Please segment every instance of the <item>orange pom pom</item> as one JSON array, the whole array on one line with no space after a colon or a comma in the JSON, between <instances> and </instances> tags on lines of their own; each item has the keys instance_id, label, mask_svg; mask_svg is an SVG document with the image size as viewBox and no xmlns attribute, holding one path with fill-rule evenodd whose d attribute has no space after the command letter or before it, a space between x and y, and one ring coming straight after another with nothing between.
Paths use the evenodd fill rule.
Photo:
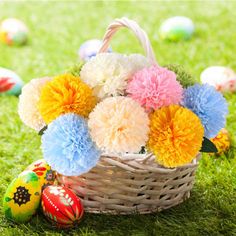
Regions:
<instances>
[{"instance_id":1,"label":"orange pom pom","mask_svg":"<svg viewBox=\"0 0 236 236\"><path fill-rule=\"evenodd\" d=\"M87 117L96 104L96 99L93 95L91 90L88 85L81 81L79 77L75 77L69 73L64 75L58 76L49 82L42 88L41 95L39 102L39 110L44 120L47 124L56 119L59 115L67 113L75 113L84 117Z\"/></svg>"},{"instance_id":2,"label":"orange pom pom","mask_svg":"<svg viewBox=\"0 0 236 236\"><path fill-rule=\"evenodd\" d=\"M199 118L191 111L186 108L176 105L171 105L157 110L151 115L150 120L150 130L148 144L149 149L155 154L157 161L161 164L166 167L175 167L183 165L191 162L196 156L201 149L204 132L204 129Z\"/></svg>"}]
</instances>

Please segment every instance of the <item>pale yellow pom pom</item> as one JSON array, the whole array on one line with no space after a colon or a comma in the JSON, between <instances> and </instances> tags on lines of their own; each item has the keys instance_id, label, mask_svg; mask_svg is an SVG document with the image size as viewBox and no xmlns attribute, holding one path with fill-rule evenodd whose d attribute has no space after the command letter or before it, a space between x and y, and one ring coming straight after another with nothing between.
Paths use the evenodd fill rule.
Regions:
<instances>
[{"instance_id":1,"label":"pale yellow pom pom","mask_svg":"<svg viewBox=\"0 0 236 236\"><path fill-rule=\"evenodd\" d=\"M120 96L118 97L113 97L107 98L98 104L90 114L89 117L88 125L90 129L91 136L93 140L102 151L110 153L138 153L143 145L144 147L148 139L149 121L148 114L144 110L137 102L127 97Z\"/></svg>"},{"instance_id":2,"label":"pale yellow pom pom","mask_svg":"<svg viewBox=\"0 0 236 236\"><path fill-rule=\"evenodd\" d=\"M45 78L34 79L32 80L28 83L22 88L22 92L19 98L19 101L18 112L21 119L26 125L32 128L37 131L39 131L46 125L42 117L39 112L38 104L41 92L42 87L49 81L52 79L48 77L43 77Z\"/></svg>"}]
</instances>

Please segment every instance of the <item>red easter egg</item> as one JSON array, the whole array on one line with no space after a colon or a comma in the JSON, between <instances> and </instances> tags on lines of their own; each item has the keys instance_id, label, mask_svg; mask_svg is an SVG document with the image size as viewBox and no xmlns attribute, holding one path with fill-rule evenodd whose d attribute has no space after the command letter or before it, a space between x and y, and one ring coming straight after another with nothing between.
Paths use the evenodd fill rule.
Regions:
<instances>
[{"instance_id":1,"label":"red easter egg","mask_svg":"<svg viewBox=\"0 0 236 236\"><path fill-rule=\"evenodd\" d=\"M60 228L65 228L72 227L80 222L84 212L83 206L80 200L72 191L65 187L59 186L48 186L43 190L42 199L42 204L43 212L47 219L51 222L56 226Z\"/></svg>"}]
</instances>

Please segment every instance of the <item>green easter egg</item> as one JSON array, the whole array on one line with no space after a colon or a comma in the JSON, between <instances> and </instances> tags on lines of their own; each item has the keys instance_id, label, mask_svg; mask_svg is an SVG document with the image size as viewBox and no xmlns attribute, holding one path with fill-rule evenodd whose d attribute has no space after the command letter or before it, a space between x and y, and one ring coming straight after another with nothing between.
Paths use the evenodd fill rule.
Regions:
<instances>
[{"instance_id":1,"label":"green easter egg","mask_svg":"<svg viewBox=\"0 0 236 236\"><path fill-rule=\"evenodd\" d=\"M159 31L160 38L164 40L174 41L174 42L182 40L187 40L191 38L193 33L194 33L195 28L193 23L192 20L186 17L181 16L177 16L168 19L162 23L162 24Z\"/></svg>"}]
</instances>

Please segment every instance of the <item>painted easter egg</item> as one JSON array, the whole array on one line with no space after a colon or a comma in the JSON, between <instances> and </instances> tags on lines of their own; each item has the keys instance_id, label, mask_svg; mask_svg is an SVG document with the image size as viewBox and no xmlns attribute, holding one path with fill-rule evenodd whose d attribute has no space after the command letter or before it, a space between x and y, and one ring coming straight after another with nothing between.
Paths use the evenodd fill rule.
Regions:
<instances>
[{"instance_id":1,"label":"painted easter egg","mask_svg":"<svg viewBox=\"0 0 236 236\"><path fill-rule=\"evenodd\" d=\"M87 61L93 57L98 53L98 51L102 45L102 41L97 39L92 39L83 43L80 47L78 52L79 58L79 59L83 61ZM110 52L112 51L110 47L108 50L108 52Z\"/></svg>"},{"instance_id":2,"label":"painted easter egg","mask_svg":"<svg viewBox=\"0 0 236 236\"><path fill-rule=\"evenodd\" d=\"M224 127L223 130L222 128L216 137L211 139L212 142L214 143L218 150L217 154L222 154L227 151L230 147L230 137L228 132Z\"/></svg>"},{"instance_id":3,"label":"painted easter egg","mask_svg":"<svg viewBox=\"0 0 236 236\"><path fill-rule=\"evenodd\" d=\"M218 91L225 92L232 92L236 91L236 76L235 72L231 69L226 67L220 66L212 66L207 68L201 73L200 78L202 83L204 84L206 83L211 85L215 87Z\"/></svg>"},{"instance_id":4,"label":"painted easter egg","mask_svg":"<svg viewBox=\"0 0 236 236\"><path fill-rule=\"evenodd\" d=\"M3 20L0 26L0 40L4 43L11 46L12 45L22 45L26 43L27 42L28 34L28 29L25 24L21 21L17 19L13 18L10 18Z\"/></svg>"},{"instance_id":5,"label":"painted easter egg","mask_svg":"<svg viewBox=\"0 0 236 236\"><path fill-rule=\"evenodd\" d=\"M194 32L195 28L195 27L191 19L187 17L181 16L174 16L176 17L172 17L164 21L161 25L159 31L160 38L164 40L177 41L183 40L187 40L191 38Z\"/></svg>"},{"instance_id":6,"label":"painted easter egg","mask_svg":"<svg viewBox=\"0 0 236 236\"><path fill-rule=\"evenodd\" d=\"M4 68L0 68L0 94L16 95L16 96L20 94L21 93L22 85L23 87L23 82L19 76L14 72L10 70Z\"/></svg>"},{"instance_id":7,"label":"painted easter egg","mask_svg":"<svg viewBox=\"0 0 236 236\"><path fill-rule=\"evenodd\" d=\"M34 172L30 171L24 171L15 179L11 183L8 187L6 192L3 198L3 210L5 214L6 218L7 218L16 222L26 222L30 220L32 216L36 213L36 211L40 204L41 192L41 188L40 183L38 177Z\"/></svg>"},{"instance_id":8,"label":"painted easter egg","mask_svg":"<svg viewBox=\"0 0 236 236\"><path fill-rule=\"evenodd\" d=\"M49 185L52 185L54 183L55 177L55 173L47 163L44 159L41 159L34 162L29 166L26 169L26 170L30 170L36 173L39 179L40 184L42 188L44 188Z\"/></svg>"},{"instance_id":9,"label":"painted easter egg","mask_svg":"<svg viewBox=\"0 0 236 236\"><path fill-rule=\"evenodd\" d=\"M59 228L67 228L72 227L79 223L84 213L83 206L80 200L72 191L65 187L59 186L47 186L43 191L41 205L42 203L43 212L47 219L52 223Z\"/></svg>"}]
</instances>

